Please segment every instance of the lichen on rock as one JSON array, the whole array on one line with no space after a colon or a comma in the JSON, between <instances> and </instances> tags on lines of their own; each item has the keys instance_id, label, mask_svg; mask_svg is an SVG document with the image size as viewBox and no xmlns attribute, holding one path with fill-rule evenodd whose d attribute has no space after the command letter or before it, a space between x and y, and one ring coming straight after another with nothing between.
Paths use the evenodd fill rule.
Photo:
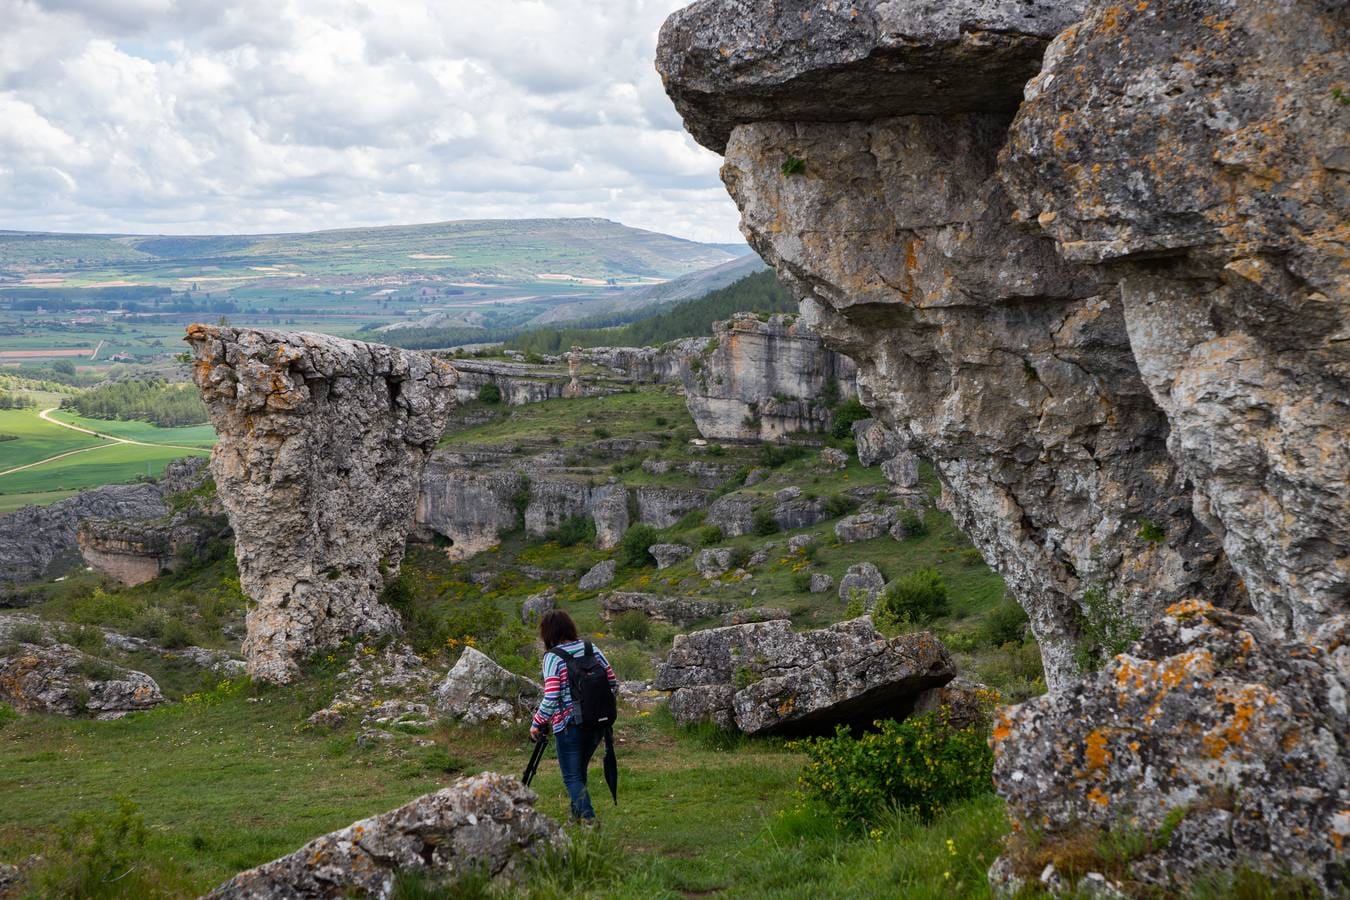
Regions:
<instances>
[{"instance_id":1,"label":"lichen on rock","mask_svg":"<svg viewBox=\"0 0 1350 900\"><path fill-rule=\"evenodd\" d=\"M195 358L194 375L219 437L211 458L211 471L233 527L242 586L255 605L249 610L245 651L251 676L281 684L293 678L299 660L352 636L391 633L399 628L398 616L378 599L385 581L397 571L415 512L422 466L441 435L451 405L456 373L447 363L419 353L314 334L193 325L186 336Z\"/></svg>"}]
</instances>

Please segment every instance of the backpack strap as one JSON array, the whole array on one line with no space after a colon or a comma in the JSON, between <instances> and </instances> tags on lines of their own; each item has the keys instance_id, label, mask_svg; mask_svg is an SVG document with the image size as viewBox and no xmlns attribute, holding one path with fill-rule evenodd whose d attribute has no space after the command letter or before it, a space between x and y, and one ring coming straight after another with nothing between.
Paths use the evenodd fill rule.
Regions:
<instances>
[{"instance_id":1,"label":"backpack strap","mask_svg":"<svg viewBox=\"0 0 1350 900\"><path fill-rule=\"evenodd\" d=\"M594 651L592 643L589 640L584 643L584 648L583 657L587 659L594 657Z\"/></svg>"}]
</instances>

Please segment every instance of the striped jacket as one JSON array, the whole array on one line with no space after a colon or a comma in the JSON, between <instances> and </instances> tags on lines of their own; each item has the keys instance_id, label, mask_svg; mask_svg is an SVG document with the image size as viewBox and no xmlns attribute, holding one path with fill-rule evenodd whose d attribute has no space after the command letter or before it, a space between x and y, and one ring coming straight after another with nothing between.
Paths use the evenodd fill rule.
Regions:
<instances>
[{"instance_id":1,"label":"striped jacket","mask_svg":"<svg viewBox=\"0 0 1350 900\"><path fill-rule=\"evenodd\" d=\"M533 724L540 728L550 724L554 733L562 731L573 717L573 703L568 681L568 672L566 664L554 652L545 652L542 668L544 683L544 697L533 717ZM605 669L611 688L616 691L618 685L615 673L600 649L593 644L593 649L598 661ZM584 641L578 640L561 644L559 648L575 657L581 656L584 652Z\"/></svg>"}]
</instances>

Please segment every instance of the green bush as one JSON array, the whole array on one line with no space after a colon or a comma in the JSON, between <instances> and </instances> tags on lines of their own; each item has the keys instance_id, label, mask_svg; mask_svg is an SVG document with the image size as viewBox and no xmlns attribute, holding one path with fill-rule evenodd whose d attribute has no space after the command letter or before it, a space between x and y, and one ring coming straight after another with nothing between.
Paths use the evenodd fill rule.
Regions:
<instances>
[{"instance_id":1,"label":"green bush","mask_svg":"<svg viewBox=\"0 0 1350 900\"><path fill-rule=\"evenodd\" d=\"M772 512L766 509L761 509L754 513L752 519L752 530L755 535L766 536L777 533L780 529L779 525Z\"/></svg>"},{"instance_id":2,"label":"green bush","mask_svg":"<svg viewBox=\"0 0 1350 900\"><path fill-rule=\"evenodd\" d=\"M761 465L767 468L778 468L786 464L802 458L807 455L807 448L798 445L788 444L784 445L769 443L761 444L760 457Z\"/></svg>"},{"instance_id":3,"label":"green bush","mask_svg":"<svg viewBox=\"0 0 1350 900\"><path fill-rule=\"evenodd\" d=\"M98 625L125 626L134 620L138 611L135 605L127 598L119 594L109 594L100 587L95 587L91 594L75 602L68 617L73 621L81 624Z\"/></svg>"},{"instance_id":4,"label":"green bush","mask_svg":"<svg viewBox=\"0 0 1350 900\"><path fill-rule=\"evenodd\" d=\"M834 736L801 741L793 745L807 754L809 761L798 780L806 797L824 804L844 826L860 826L876 821L894 808L927 821L954 803L992 791L993 756L984 730L978 727L954 728L942 711L912 717L899 723L889 720L878 723L879 730L854 739L842 725Z\"/></svg>"},{"instance_id":5,"label":"green bush","mask_svg":"<svg viewBox=\"0 0 1350 900\"><path fill-rule=\"evenodd\" d=\"M878 613L897 622L906 621L917 624L925 624L948 613L949 607L949 596L947 587L942 577L934 568L924 568L899 578L887 587L878 601Z\"/></svg>"},{"instance_id":6,"label":"green bush","mask_svg":"<svg viewBox=\"0 0 1350 900\"><path fill-rule=\"evenodd\" d=\"M1103 586L1097 585L1086 590L1081 600L1080 638L1075 655L1076 661L1083 672L1093 672L1100 668L1105 661L1124 651L1140 637L1140 628L1127 617L1120 602L1109 594Z\"/></svg>"},{"instance_id":7,"label":"green bush","mask_svg":"<svg viewBox=\"0 0 1350 900\"><path fill-rule=\"evenodd\" d=\"M578 544L591 543L595 537L595 524L593 518L587 515L576 515L565 520L549 535L549 539L556 543L561 547L571 547Z\"/></svg>"},{"instance_id":8,"label":"green bush","mask_svg":"<svg viewBox=\"0 0 1350 900\"><path fill-rule=\"evenodd\" d=\"M699 541L704 546L711 546L722 542L725 538L724 532L720 526L714 525L709 525L702 528L699 532Z\"/></svg>"},{"instance_id":9,"label":"green bush","mask_svg":"<svg viewBox=\"0 0 1350 900\"><path fill-rule=\"evenodd\" d=\"M107 651L107 646L103 631L96 627L80 625L68 625L62 627L57 631L56 636L59 642L73 646L87 653L98 655Z\"/></svg>"},{"instance_id":10,"label":"green bush","mask_svg":"<svg viewBox=\"0 0 1350 900\"><path fill-rule=\"evenodd\" d=\"M160 645L166 649L173 650L180 649L193 645L193 640L191 634L182 620L176 617L169 617L164 621L164 626L159 638Z\"/></svg>"},{"instance_id":11,"label":"green bush","mask_svg":"<svg viewBox=\"0 0 1350 900\"><path fill-rule=\"evenodd\" d=\"M10 639L19 643L40 644L44 642L45 632L42 626L35 622L21 622L13 627L10 632Z\"/></svg>"},{"instance_id":12,"label":"green bush","mask_svg":"<svg viewBox=\"0 0 1350 900\"><path fill-rule=\"evenodd\" d=\"M661 541L656 529L646 524L638 524L629 528L623 536L620 546L620 551L622 563L627 566L638 568L653 564L655 561L648 551L649 547Z\"/></svg>"},{"instance_id":13,"label":"green bush","mask_svg":"<svg viewBox=\"0 0 1350 900\"><path fill-rule=\"evenodd\" d=\"M76 816L58 832L58 851L47 855L47 861L33 873L36 896L80 898L144 897L161 895L148 884L149 874L142 870L148 831L135 805L125 798L115 798L115 810L101 814L85 813Z\"/></svg>"},{"instance_id":14,"label":"green bush","mask_svg":"<svg viewBox=\"0 0 1350 900\"><path fill-rule=\"evenodd\" d=\"M1148 519L1140 519L1139 524L1138 537L1146 541L1154 543L1163 543L1166 539L1166 532L1161 526Z\"/></svg>"},{"instance_id":15,"label":"green bush","mask_svg":"<svg viewBox=\"0 0 1350 900\"><path fill-rule=\"evenodd\" d=\"M989 644L994 647L1001 647L1009 643L1020 644L1023 640L1028 617L1023 608L1014 601L1006 599L988 613L985 625Z\"/></svg>"},{"instance_id":16,"label":"green bush","mask_svg":"<svg viewBox=\"0 0 1350 900\"><path fill-rule=\"evenodd\" d=\"M636 647L621 644L611 647L606 647L604 651L606 658L620 680L646 680L651 678L654 674L651 656Z\"/></svg>"},{"instance_id":17,"label":"green bush","mask_svg":"<svg viewBox=\"0 0 1350 900\"><path fill-rule=\"evenodd\" d=\"M847 494L835 494L828 497L826 501L826 508L831 518L838 518L849 514L856 508L857 504L856 500Z\"/></svg>"},{"instance_id":18,"label":"green bush","mask_svg":"<svg viewBox=\"0 0 1350 900\"><path fill-rule=\"evenodd\" d=\"M611 432L606 428L597 425L592 432L595 437L602 439L606 439L611 437Z\"/></svg>"},{"instance_id":19,"label":"green bush","mask_svg":"<svg viewBox=\"0 0 1350 900\"><path fill-rule=\"evenodd\" d=\"M494 404L500 403L502 399L502 393L499 386L495 383L491 382L487 382L480 387L478 394L478 400L483 403Z\"/></svg>"},{"instance_id":20,"label":"green bush","mask_svg":"<svg viewBox=\"0 0 1350 900\"><path fill-rule=\"evenodd\" d=\"M612 623L612 632L622 639L639 642L645 642L651 635L651 623L647 615L638 610L627 610L615 618Z\"/></svg>"},{"instance_id":21,"label":"green bush","mask_svg":"<svg viewBox=\"0 0 1350 900\"><path fill-rule=\"evenodd\" d=\"M7 723L18 720L18 714L8 705L0 703L0 728L3 728Z\"/></svg>"},{"instance_id":22,"label":"green bush","mask_svg":"<svg viewBox=\"0 0 1350 900\"><path fill-rule=\"evenodd\" d=\"M855 422L871 418L871 414L856 397L850 397L837 407L831 432L833 437L840 439L848 438L852 432L852 427Z\"/></svg>"},{"instance_id":23,"label":"green bush","mask_svg":"<svg viewBox=\"0 0 1350 900\"><path fill-rule=\"evenodd\" d=\"M809 592L812 577L812 573L805 571L792 573L792 582L794 590L798 593L805 593Z\"/></svg>"},{"instance_id":24,"label":"green bush","mask_svg":"<svg viewBox=\"0 0 1350 900\"><path fill-rule=\"evenodd\" d=\"M927 534L928 530L924 519L921 515L910 509L902 509L898 515L897 522L903 530L908 538L916 538Z\"/></svg>"}]
</instances>

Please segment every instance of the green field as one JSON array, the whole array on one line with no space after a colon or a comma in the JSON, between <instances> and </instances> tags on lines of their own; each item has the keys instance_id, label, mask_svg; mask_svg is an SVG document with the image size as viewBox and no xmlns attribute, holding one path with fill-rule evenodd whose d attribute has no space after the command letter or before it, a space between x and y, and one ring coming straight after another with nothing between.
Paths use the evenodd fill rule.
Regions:
<instances>
[{"instance_id":1,"label":"green field","mask_svg":"<svg viewBox=\"0 0 1350 900\"><path fill-rule=\"evenodd\" d=\"M187 455L205 455L214 441L214 432L210 425L162 429L148 423L85 419L67 411L54 413L54 417L76 425L133 441L170 446L145 446L119 443L84 434L41 419L37 408L0 411L0 433L19 435L17 440L0 441L0 473L0 503L0 514L26 505L52 503L84 488L132 481L139 477L160 475L169 461ZM38 464L15 472L8 470L33 463ZM62 458L52 458L71 451L78 451Z\"/></svg>"}]
</instances>

